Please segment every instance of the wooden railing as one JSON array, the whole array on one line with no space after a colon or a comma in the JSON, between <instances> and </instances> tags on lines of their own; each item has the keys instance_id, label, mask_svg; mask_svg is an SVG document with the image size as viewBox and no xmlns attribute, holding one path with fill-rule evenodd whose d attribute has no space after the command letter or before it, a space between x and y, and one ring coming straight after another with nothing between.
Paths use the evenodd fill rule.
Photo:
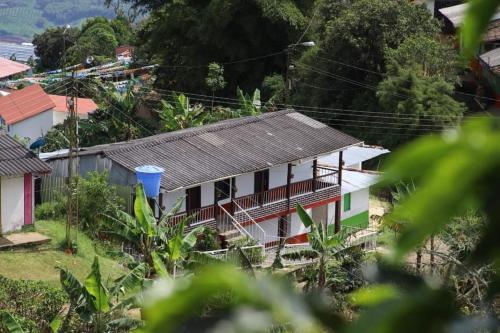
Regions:
<instances>
[{"instance_id":1,"label":"wooden railing","mask_svg":"<svg viewBox=\"0 0 500 333\"><path fill-rule=\"evenodd\" d=\"M215 215L214 214L215 209L213 205L211 206L204 207L196 209L190 211L177 214L170 218L169 223L173 225L177 224L184 219L188 218L188 222L191 224L214 219Z\"/></svg>"},{"instance_id":2,"label":"wooden railing","mask_svg":"<svg viewBox=\"0 0 500 333\"><path fill-rule=\"evenodd\" d=\"M296 196L317 191L323 189L338 185L338 174L335 169L318 168L318 175L314 178L292 183L290 185L290 196L291 198ZM257 207L287 199L287 186L285 185L259 193L257 193L234 199L234 201L240 208L245 210Z\"/></svg>"},{"instance_id":3,"label":"wooden railing","mask_svg":"<svg viewBox=\"0 0 500 333\"><path fill-rule=\"evenodd\" d=\"M317 174L314 178L292 183L290 185L290 199L304 194L315 192L320 190L338 185L338 173L336 169L322 168L317 168ZM283 186L277 187L261 193L257 193L233 199L233 205L229 204L227 210L236 212L245 210L288 199L287 185ZM220 208L212 205L174 215L170 220L170 224L176 224L186 217L190 217L189 223L196 223L215 219L216 216L221 214Z\"/></svg>"}]
</instances>

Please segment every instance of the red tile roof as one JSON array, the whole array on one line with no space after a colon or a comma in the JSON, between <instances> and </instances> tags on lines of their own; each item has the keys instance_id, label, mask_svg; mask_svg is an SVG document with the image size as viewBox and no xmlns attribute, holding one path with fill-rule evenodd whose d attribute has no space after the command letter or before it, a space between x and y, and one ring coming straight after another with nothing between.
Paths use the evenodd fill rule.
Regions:
<instances>
[{"instance_id":1,"label":"red tile roof","mask_svg":"<svg viewBox=\"0 0 500 333\"><path fill-rule=\"evenodd\" d=\"M22 73L28 71L31 67L20 63L3 58L0 57L0 79L2 78L6 78L13 75Z\"/></svg>"},{"instance_id":2,"label":"red tile roof","mask_svg":"<svg viewBox=\"0 0 500 333\"><path fill-rule=\"evenodd\" d=\"M116 56L121 55L125 53L129 53L132 54L135 48L135 47L128 45L124 45L117 47L115 50Z\"/></svg>"},{"instance_id":3,"label":"red tile roof","mask_svg":"<svg viewBox=\"0 0 500 333\"><path fill-rule=\"evenodd\" d=\"M33 85L13 92L9 95L0 97L0 115L7 125L13 124L31 117L53 108L56 106L55 104L43 90L39 85Z\"/></svg>"},{"instance_id":4,"label":"red tile roof","mask_svg":"<svg viewBox=\"0 0 500 333\"><path fill-rule=\"evenodd\" d=\"M98 106L94 102L92 99L82 98L77 98L77 114L87 114L97 110ZM68 112L66 100L66 96L54 95L48 95L55 105L54 111L63 112Z\"/></svg>"}]
</instances>

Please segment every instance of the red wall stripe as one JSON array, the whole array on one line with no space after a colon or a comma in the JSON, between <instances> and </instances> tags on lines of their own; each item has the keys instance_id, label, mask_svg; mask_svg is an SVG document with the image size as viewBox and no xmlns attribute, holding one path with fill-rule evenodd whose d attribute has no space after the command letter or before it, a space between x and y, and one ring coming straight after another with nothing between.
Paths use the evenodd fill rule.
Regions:
<instances>
[{"instance_id":1,"label":"red wall stripe","mask_svg":"<svg viewBox=\"0 0 500 333\"><path fill-rule=\"evenodd\" d=\"M32 178L33 180L32 174L29 173L24 175L24 224L26 225L30 225L33 223L32 218L32 188L33 190L32 182Z\"/></svg>"}]
</instances>

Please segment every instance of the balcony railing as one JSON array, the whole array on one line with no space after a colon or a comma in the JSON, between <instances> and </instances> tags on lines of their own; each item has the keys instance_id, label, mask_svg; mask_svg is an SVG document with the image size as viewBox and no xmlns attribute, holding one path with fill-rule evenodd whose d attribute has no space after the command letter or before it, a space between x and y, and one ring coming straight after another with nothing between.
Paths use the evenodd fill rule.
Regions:
<instances>
[{"instance_id":1,"label":"balcony railing","mask_svg":"<svg viewBox=\"0 0 500 333\"><path fill-rule=\"evenodd\" d=\"M292 183L290 185L290 198L328 188L333 186L338 185L338 174L336 170L324 168L318 168L319 175L314 178ZM245 210L288 199L287 196L287 186L285 185L259 193L257 193L234 199L235 203L240 207Z\"/></svg>"},{"instance_id":2,"label":"balcony railing","mask_svg":"<svg viewBox=\"0 0 500 333\"><path fill-rule=\"evenodd\" d=\"M331 188L338 185L338 173L336 169L322 168L317 167L317 176L311 179L295 182L290 184L290 192L289 194L291 201L295 203L295 199L305 194L317 192L327 188ZM228 205L228 210L235 213L253 209L275 203L281 202L288 199L288 193L287 186L285 185L259 193L253 194L238 198L233 199L233 204L231 209L231 204ZM221 214L221 209L212 205L174 215L169 222L172 224L176 224L188 216L190 224L213 220L217 216Z\"/></svg>"}]
</instances>

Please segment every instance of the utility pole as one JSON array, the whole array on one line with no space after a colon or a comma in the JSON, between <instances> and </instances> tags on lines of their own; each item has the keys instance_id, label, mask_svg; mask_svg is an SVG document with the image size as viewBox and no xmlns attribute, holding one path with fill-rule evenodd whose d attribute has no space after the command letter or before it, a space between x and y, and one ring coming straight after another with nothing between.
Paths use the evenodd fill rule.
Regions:
<instances>
[{"instance_id":1,"label":"utility pole","mask_svg":"<svg viewBox=\"0 0 500 333\"><path fill-rule=\"evenodd\" d=\"M66 236L66 252L72 253L74 249L73 244L73 240L71 236L71 230L72 226L78 227L79 212L78 199L78 180L79 176L78 143L78 126L77 103L77 82L73 74L71 79L72 81L71 88L71 96L67 96L67 107L68 111L67 126L67 132L69 144L68 157L68 178L67 183L68 187L67 200L67 213Z\"/></svg>"},{"instance_id":2,"label":"utility pole","mask_svg":"<svg viewBox=\"0 0 500 333\"><path fill-rule=\"evenodd\" d=\"M292 88L292 77L291 72L294 68L292 61L292 53L296 47L300 46L305 47L311 47L315 46L315 42L311 41L307 41L309 42L296 43L288 45L284 51L286 55L286 59L285 80L285 91L284 93L285 105L289 104Z\"/></svg>"}]
</instances>

